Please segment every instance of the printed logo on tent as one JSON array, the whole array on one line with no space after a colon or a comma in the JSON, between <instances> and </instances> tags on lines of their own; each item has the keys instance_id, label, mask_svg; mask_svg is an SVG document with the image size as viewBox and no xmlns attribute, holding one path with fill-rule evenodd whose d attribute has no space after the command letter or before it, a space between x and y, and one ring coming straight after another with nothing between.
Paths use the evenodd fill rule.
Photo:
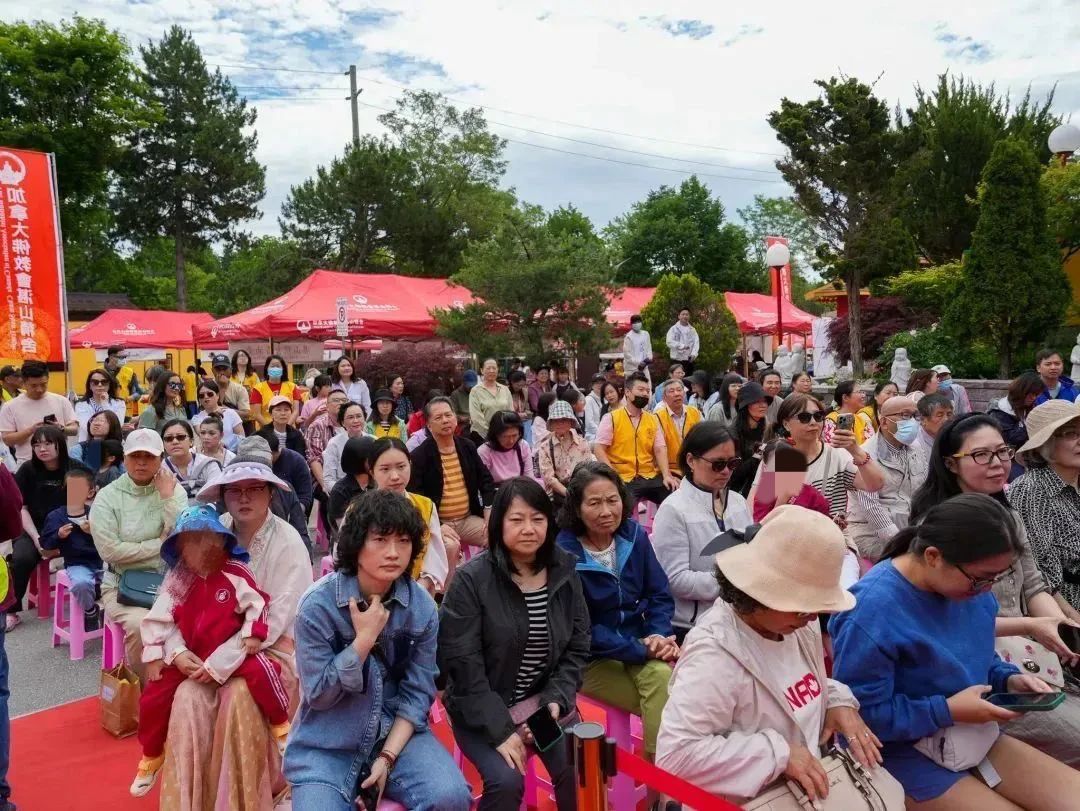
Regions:
<instances>
[{"instance_id":1,"label":"printed logo on tent","mask_svg":"<svg viewBox=\"0 0 1080 811\"><path fill-rule=\"evenodd\" d=\"M312 325L310 321L298 320L296 323L296 329L302 334L306 334L311 331Z\"/></svg>"},{"instance_id":2,"label":"printed logo on tent","mask_svg":"<svg viewBox=\"0 0 1080 811\"><path fill-rule=\"evenodd\" d=\"M11 186L15 186L20 184L26 176L26 170L25 165L21 159L16 155L7 151L0 151L0 185Z\"/></svg>"},{"instance_id":3,"label":"printed logo on tent","mask_svg":"<svg viewBox=\"0 0 1080 811\"><path fill-rule=\"evenodd\" d=\"M218 333L218 331L217 327L212 327L210 331L211 336L212 338L216 338Z\"/></svg>"},{"instance_id":4,"label":"printed logo on tent","mask_svg":"<svg viewBox=\"0 0 1080 811\"><path fill-rule=\"evenodd\" d=\"M133 323L127 323L125 328L129 331L133 331L137 329L137 326Z\"/></svg>"},{"instance_id":5,"label":"printed logo on tent","mask_svg":"<svg viewBox=\"0 0 1080 811\"><path fill-rule=\"evenodd\" d=\"M398 305L390 304L370 304L368 298L359 294L355 294L351 296L353 303L350 309L365 311L395 311L399 309Z\"/></svg>"},{"instance_id":6,"label":"printed logo on tent","mask_svg":"<svg viewBox=\"0 0 1080 811\"><path fill-rule=\"evenodd\" d=\"M359 305L364 305L368 303L368 299L361 295L357 294L352 296L354 302Z\"/></svg>"},{"instance_id":7,"label":"printed logo on tent","mask_svg":"<svg viewBox=\"0 0 1080 811\"><path fill-rule=\"evenodd\" d=\"M462 299L454 299L452 302L452 307L456 309L463 309L465 305Z\"/></svg>"},{"instance_id":8,"label":"printed logo on tent","mask_svg":"<svg viewBox=\"0 0 1080 811\"><path fill-rule=\"evenodd\" d=\"M132 336L143 336L154 335L155 331L151 328L141 329L134 323L125 323L124 329L114 329L110 332L115 335Z\"/></svg>"}]
</instances>

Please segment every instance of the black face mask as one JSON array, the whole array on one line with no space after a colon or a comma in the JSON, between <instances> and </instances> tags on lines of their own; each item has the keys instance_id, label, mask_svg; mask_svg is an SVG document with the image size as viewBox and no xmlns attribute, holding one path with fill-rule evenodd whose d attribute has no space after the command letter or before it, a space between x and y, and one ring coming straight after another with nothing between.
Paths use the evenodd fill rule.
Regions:
<instances>
[{"instance_id":1,"label":"black face mask","mask_svg":"<svg viewBox=\"0 0 1080 811\"><path fill-rule=\"evenodd\" d=\"M636 396L631 399L631 402L636 408L643 409L649 404L650 400L649 396Z\"/></svg>"}]
</instances>

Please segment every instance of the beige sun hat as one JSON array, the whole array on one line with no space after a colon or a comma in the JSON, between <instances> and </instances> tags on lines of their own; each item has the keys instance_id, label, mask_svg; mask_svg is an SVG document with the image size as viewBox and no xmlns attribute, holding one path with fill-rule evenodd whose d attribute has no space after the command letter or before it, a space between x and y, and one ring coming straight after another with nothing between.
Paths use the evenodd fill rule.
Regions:
<instances>
[{"instance_id":1,"label":"beige sun hat","mask_svg":"<svg viewBox=\"0 0 1080 811\"><path fill-rule=\"evenodd\" d=\"M1018 453L1023 453L1036 450L1043 446L1058 428L1080 417L1080 405L1066 400L1055 399L1046 402L1034 408L1028 415L1025 422L1029 438L1025 444L1019 448Z\"/></svg>"},{"instance_id":2,"label":"beige sun hat","mask_svg":"<svg viewBox=\"0 0 1080 811\"><path fill-rule=\"evenodd\" d=\"M736 545L717 554L715 560L720 570L733 585L764 606L779 611L809 613L824 613L850 610L856 604L855 596L840 586L841 569L847 548L841 531L832 520L823 514L794 505L782 505L769 512L751 542Z\"/></svg>"}]
</instances>

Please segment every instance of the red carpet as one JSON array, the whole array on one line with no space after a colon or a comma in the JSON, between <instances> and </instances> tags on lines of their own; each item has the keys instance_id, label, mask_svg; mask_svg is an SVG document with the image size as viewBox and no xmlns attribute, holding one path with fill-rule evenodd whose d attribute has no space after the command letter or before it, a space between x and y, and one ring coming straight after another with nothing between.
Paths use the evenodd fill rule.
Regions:
<instances>
[{"instance_id":1,"label":"red carpet","mask_svg":"<svg viewBox=\"0 0 1080 811\"><path fill-rule=\"evenodd\" d=\"M138 741L135 735L118 741L103 730L100 724L98 697L92 697L23 716L12 721L11 763L9 779L13 789L12 799L22 811L66 811L74 807L120 811L150 811L158 807L158 787L145 798L133 799L128 790L140 756ZM441 741L451 749L453 740L445 721L434 731ZM476 791L480 786L475 770L467 764L466 774ZM540 811L547 811L555 807L546 796L540 800Z\"/></svg>"},{"instance_id":2,"label":"red carpet","mask_svg":"<svg viewBox=\"0 0 1080 811\"><path fill-rule=\"evenodd\" d=\"M118 741L106 732L100 726L99 703L96 696L21 717L12 721L11 763L9 777L13 790L12 800L25 811L59 811L75 807L107 808L111 811L149 811L157 808L157 788L146 798L136 799L131 797L128 790L140 757L139 743L135 735Z\"/></svg>"}]
</instances>

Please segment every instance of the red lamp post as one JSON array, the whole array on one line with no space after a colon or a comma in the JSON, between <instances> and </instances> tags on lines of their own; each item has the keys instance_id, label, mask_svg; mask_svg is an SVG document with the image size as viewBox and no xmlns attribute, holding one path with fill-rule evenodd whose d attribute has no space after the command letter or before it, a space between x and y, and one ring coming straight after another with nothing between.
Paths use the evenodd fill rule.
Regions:
<instances>
[{"instance_id":1,"label":"red lamp post","mask_svg":"<svg viewBox=\"0 0 1080 811\"><path fill-rule=\"evenodd\" d=\"M777 348L781 345L783 341L782 304L783 298L783 268L790 263L790 252L788 246L777 241L766 250L766 263L776 275L775 290L776 294L777 316L776 332L777 336Z\"/></svg>"}]
</instances>

